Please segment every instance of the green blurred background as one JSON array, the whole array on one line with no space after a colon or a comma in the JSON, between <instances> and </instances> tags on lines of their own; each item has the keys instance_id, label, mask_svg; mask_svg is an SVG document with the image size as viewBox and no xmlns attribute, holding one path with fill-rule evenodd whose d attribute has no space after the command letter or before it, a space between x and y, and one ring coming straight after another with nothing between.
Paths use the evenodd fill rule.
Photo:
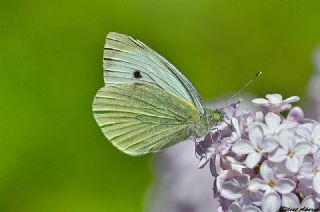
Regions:
<instances>
[{"instance_id":1,"label":"green blurred background","mask_svg":"<svg viewBox=\"0 0 320 212\"><path fill-rule=\"evenodd\" d=\"M304 90L312 71L311 53L320 40L320 0L202 0L196 1L174 0L125 0L113 1L93 0L89 1L9 0L0 0L0 201L0 211L20 212L55 211L141 211L146 190L152 181L152 173L150 167L150 156L138 157L129 157L119 152L106 141L92 117L91 104L96 91L103 85L102 68L102 51L106 34L111 31L126 33L140 39L159 52L179 68L194 84L204 98L213 98L236 90L255 73L259 70L264 72L263 77L247 90L260 95L267 93L278 92L286 95L297 95L304 96Z\"/></svg>"}]
</instances>

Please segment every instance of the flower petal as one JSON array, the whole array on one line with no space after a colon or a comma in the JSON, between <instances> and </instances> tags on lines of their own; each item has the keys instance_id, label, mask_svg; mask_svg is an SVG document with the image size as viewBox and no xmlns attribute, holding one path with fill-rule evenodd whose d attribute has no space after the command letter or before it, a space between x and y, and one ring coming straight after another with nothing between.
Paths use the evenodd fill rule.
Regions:
<instances>
[{"instance_id":1,"label":"flower petal","mask_svg":"<svg viewBox=\"0 0 320 212\"><path fill-rule=\"evenodd\" d=\"M267 182L271 180L274 180L275 178L275 172L271 163L272 162L266 161L264 161L261 166L260 169L260 173L262 178Z\"/></svg>"},{"instance_id":2,"label":"flower petal","mask_svg":"<svg viewBox=\"0 0 320 212\"><path fill-rule=\"evenodd\" d=\"M266 182L264 180L257 178L253 178L250 182L249 180L248 186L249 190L255 191L256 190L266 190L268 186Z\"/></svg>"},{"instance_id":3,"label":"flower petal","mask_svg":"<svg viewBox=\"0 0 320 212\"><path fill-rule=\"evenodd\" d=\"M315 163L320 165L320 148L318 151L314 153L313 157L315 162L317 162Z\"/></svg>"},{"instance_id":4,"label":"flower petal","mask_svg":"<svg viewBox=\"0 0 320 212\"><path fill-rule=\"evenodd\" d=\"M273 212L278 211L279 207L280 209L281 201L280 197L277 193L273 192L270 192L263 197L261 205L262 209L262 211L267 212Z\"/></svg>"},{"instance_id":5,"label":"flower petal","mask_svg":"<svg viewBox=\"0 0 320 212\"><path fill-rule=\"evenodd\" d=\"M277 141L271 138L269 139L268 139L263 142L262 143L260 146L262 148L262 152L265 153L269 153L275 150L278 146L278 142L275 142Z\"/></svg>"},{"instance_id":6,"label":"flower petal","mask_svg":"<svg viewBox=\"0 0 320 212\"><path fill-rule=\"evenodd\" d=\"M293 180L285 178L281 179L280 178L277 182L277 184L275 188L279 193L283 194L287 194L291 192L295 188L296 184Z\"/></svg>"},{"instance_id":7,"label":"flower petal","mask_svg":"<svg viewBox=\"0 0 320 212\"><path fill-rule=\"evenodd\" d=\"M253 152L249 154L248 155L245 162L247 167L249 168L253 168L260 162L262 155L262 153Z\"/></svg>"},{"instance_id":8,"label":"flower petal","mask_svg":"<svg viewBox=\"0 0 320 212\"><path fill-rule=\"evenodd\" d=\"M318 208L318 206L317 208L318 204L315 200L312 195L310 195L306 197L302 200L301 207L301 208L305 207L307 208L314 209ZM315 209L314 211L316 211Z\"/></svg>"},{"instance_id":9,"label":"flower petal","mask_svg":"<svg viewBox=\"0 0 320 212\"><path fill-rule=\"evenodd\" d=\"M265 121L268 127L274 129L278 128L281 122L281 119L277 114L270 112L268 113L267 113L265 117Z\"/></svg>"},{"instance_id":10,"label":"flower petal","mask_svg":"<svg viewBox=\"0 0 320 212\"><path fill-rule=\"evenodd\" d=\"M289 131L282 131L279 136L279 142L282 147L286 150L292 152L294 151L295 143L296 143L295 141L295 137L293 133Z\"/></svg>"},{"instance_id":11,"label":"flower petal","mask_svg":"<svg viewBox=\"0 0 320 212\"><path fill-rule=\"evenodd\" d=\"M320 145L320 125L319 123L315 125L312 132L311 137L313 141L313 143L318 144L316 145Z\"/></svg>"},{"instance_id":12,"label":"flower petal","mask_svg":"<svg viewBox=\"0 0 320 212\"><path fill-rule=\"evenodd\" d=\"M266 98L271 102L269 103L276 104L276 105L282 103L283 99L281 95L279 94L268 94L267 96L266 94Z\"/></svg>"},{"instance_id":13,"label":"flower petal","mask_svg":"<svg viewBox=\"0 0 320 212\"><path fill-rule=\"evenodd\" d=\"M301 167L299 172L304 178L311 179L313 176L312 171L314 167L313 168L313 163L311 161L307 161L303 163Z\"/></svg>"},{"instance_id":14,"label":"flower petal","mask_svg":"<svg viewBox=\"0 0 320 212\"><path fill-rule=\"evenodd\" d=\"M222 110L224 114L225 114L227 119L230 119L235 116L236 113L240 103L240 101L238 101L226 107Z\"/></svg>"},{"instance_id":15,"label":"flower petal","mask_svg":"<svg viewBox=\"0 0 320 212\"><path fill-rule=\"evenodd\" d=\"M289 122L286 122L280 125L278 129L278 132L282 132L281 131L290 129L294 128L298 126L298 123L294 122L287 121Z\"/></svg>"},{"instance_id":16,"label":"flower petal","mask_svg":"<svg viewBox=\"0 0 320 212\"><path fill-rule=\"evenodd\" d=\"M230 200L235 200L239 199L242 195L240 191L242 190L238 187L238 186L231 182L224 182L221 187L220 193L222 197L223 197Z\"/></svg>"},{"instance_id":17,"label":"flower petal","mask_svg":"<svg viewBox=\"0 0 320 212\"><path fill-rule=\"evenodd\" d=\"M298 102L300 99L300 97L296 96L292 96L288 98L283 101L284 102L290 104L288 103Z\"/></svg>"},{"instance_id":18,"label":"flower petal","mask_svg":"<svg viewBox=\"0 0 320 212\"><path fill-rule=\"evenodd\" d=\"M308 131L310 130L304 127L300 127L302 126L300 124L296 131L297 135L303 138L307 141L310 139L311 133L312 132Z\"/></svg>"},{"instance_id":19,"label":"flower petal","mask_svg":"<svg viewBox=\"0 0 320 212\"><path fill-rule=\"evenodd\" d=\"M235 129L237 135L241 135L239 123L238 119L237 119L233 117L231 120L233 128Z\"/></svg>"},{"instance_id":20,"label":"flower petal","mask_svg":"<svg viewBox=\"0 0 320 212\"><path fill-rule=\"evenodd\" d=\"M295 146L294 151L295 156L304 156L310 153L311 149L311 148L310 144L309 144L305 142L300 142L302 143L299 143Z\"/></svg>"},{"instance_id":21,"label":"flower petal","mask_svg":"<svg viewBox=\"0 0 320 212\"><path fill-rule=\"evenodd\" d=\"M263 197L264 194L262 192L258 191L249 191L249 194L251 202L254 205L259 205L257 206L261 205L261 201Z\"/></svg>"},{"instance_id":22,"label":"flower petal","mask_svg":"<svg viewBox=\"0 0 320 212\"><path fill-rule=\"evenodd\" d=\"M304 114L303 110L299 107L293 107L289 112L287 116L287 120L290 121L294 122L298 122L302 120L304 116Z\"/></svg>"},{"instance_id":23,"label":"flower petal","mask_svg":"<svg viewBox=\"0 0 320 212\"><path fill-rule=\"evenodd\" d=\"M252 102L254 104L260 106L260 105L263 106L268 106L269 105L269 101L263 98L255 98L257 99L253 99Z\"/></svg>"},{"instance_id":24,"label":"flower petal","mask_svg":"<svg viewBox=\"0 0 320 212\"><path fill-rule=\"evenodd\" d=\"M284 111L290 110L292 107L293 106L289 104L285 104L283 105L282 105L280 110L281 112Z\"/></svg>"},{"instance_id":25,"label":"flower petal","mask_svg":"<svg viewBox=\"0 0 320 212\"><path fill-rule=\"evenodd\" d=\"M241 187L246 186L248 183L250 179L250 176L246 174L240 174L242 175L235 176L232 180L236 181L240 188Z\"/></svg>"},{"instance_id":26,"label":"flower petal","mask_svg":"<svg viewBox=\"0 0 320 212\"><path fill-rule=\"evenodd\" d=\"M320 194L320 172L317 172L314 177L313 180L313 188L315 191L316 192L319 194Z\"/></svg>"},{"instance_id":27,"label":"flower petal","mask_svg":"<svg viewBox=\"0 0 320 212\"><path fill-rule=\"evenodd\" d=\"M261 127L257 126L252 128L249 130L249 139L253 147L258 147L260 143L261 143L263 139L263 135Z\"/></svg>"},{"instance_id":28,"label":"flower petal","mask_svg":"<svg viewBox=\"0 0 320 212\"><path fill-rule=\"evenodd\" d=\"M277 150L269 155L269 160L273 162L280 162L285 160L285 158L286 160L288 156L287 155L288 151L282 148L277 148L279 149L275 149Z\"/></svg>"},{"instance_id":29,"label":"flower petal","mask_svg":"<svg viewBox=\"0 0 320 212\"><path fill-rule=\"evenodd\" d=\"M237 154L246 154L250 153L255 152L253 148L249 143L249 141L245 140L241 140L239 141L232 146L232 151L236 153Z\"/></svg>"},{"instance_id":30,"label":"flower petal","mask_svg":"<svg viewBox=\"0 0 320 212\"><path fill-rule=\"evenodd\" d=\"M295 194L291 193L289 193L282 196L282 206L295 209L295 208L299 208L300 207L300 203L298 198Z\"/></svg>"},{"instance_id":31,"label":"flower petal","mask_svg":"<svg viewBox=\"0 0 320 212\"><path fill-rule=\"evenodd\" d=\"M301 158L294 156L292 157L288 157L286 161L285 162L286 168L290 171L296 173L299 169L301 166L302 161Z\"/></svg>"}]
</instances>

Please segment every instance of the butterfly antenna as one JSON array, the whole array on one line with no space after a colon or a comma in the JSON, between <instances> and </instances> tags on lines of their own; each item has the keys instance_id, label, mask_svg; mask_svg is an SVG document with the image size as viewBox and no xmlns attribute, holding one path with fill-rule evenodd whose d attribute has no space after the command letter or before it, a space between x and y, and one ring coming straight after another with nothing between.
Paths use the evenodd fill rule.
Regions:
<instances>
[{"instance_id":1,"label":"butterfly antenna","mask_svg":"<svg viewBox=\"0 0 320 212\"><path fill-rule=\"evenodd\" d=\"M236 97L245 89L257 79L262 73L261 71L260 71L256 73L254 77L250 79L247 83L242 86L240 90L230 97L228 101L227 102L229 105L232 102L235 97Z\"/></svg>"}]
</instances>

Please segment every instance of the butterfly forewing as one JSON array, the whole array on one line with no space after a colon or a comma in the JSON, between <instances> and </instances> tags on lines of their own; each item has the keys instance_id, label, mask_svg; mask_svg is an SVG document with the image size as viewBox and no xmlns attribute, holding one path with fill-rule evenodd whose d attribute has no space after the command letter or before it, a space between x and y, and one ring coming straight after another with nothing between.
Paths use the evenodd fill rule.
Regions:
<instances>
[{"instance_id":1,"label":"butterfly forewing","mask_svg":"<svg viewBox=\"0 0 320 212\"><path fill-rule=\"evenodd\" d=\"M156 152L167 146L174 144L183 140L190 136L190 127L198 122L200 118L200 113L193 105L176 95L154 86L150 85L135 83L131 84L126 83L122 84L106 84L103 88L98 91L93 103L93 110L95 119L102 130L107 139L111 141L117 148L126 153L132 155L140 155L152 152Z\"/></svg>"},{"instance_id":2,"label":"butterfly forewing","mask_svg":"<svg viewBox=\"0 0 320 212\"><path fill-rule=\"evenodd\" d=\"M203 104L200 96L197 91L188 79L176 69L173 65L153 50L138 40L126 35L112 32L108 34L104 50L104 75L105 83L116 83L120 84L125 83L137 83L151 85L162 89L180 97L192 104L203 114L204 112Z\"/></svg>"}]
</instances>

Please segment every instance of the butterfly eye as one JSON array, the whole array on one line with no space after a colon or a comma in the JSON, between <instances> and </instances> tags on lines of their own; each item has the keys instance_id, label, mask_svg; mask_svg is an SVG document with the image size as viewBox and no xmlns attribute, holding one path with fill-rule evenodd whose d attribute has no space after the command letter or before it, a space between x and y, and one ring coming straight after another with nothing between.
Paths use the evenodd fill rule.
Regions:
<instances>
[{"instance_id":1,"label":"butterfly eye","mask_svg":"<svg viewBox=\"0 0 320 212\"><path fill-rule=\"evenodd\" d=\"M138 79L142 77L140 71L136 70L138 71L136 71L133 73L133 77L136 79Z\"/></svg>"},{"instance_id":2,"label":"butterfly eye","mask_svg":"<svg viewBox=\"0 0 320 212\"><path fill-rule=\"evenodd\" d=\"M222 119L222 115L219 113L215 112L213 115L213 119L216 121L220 121Z\"/></svg>"}]
</instances>

